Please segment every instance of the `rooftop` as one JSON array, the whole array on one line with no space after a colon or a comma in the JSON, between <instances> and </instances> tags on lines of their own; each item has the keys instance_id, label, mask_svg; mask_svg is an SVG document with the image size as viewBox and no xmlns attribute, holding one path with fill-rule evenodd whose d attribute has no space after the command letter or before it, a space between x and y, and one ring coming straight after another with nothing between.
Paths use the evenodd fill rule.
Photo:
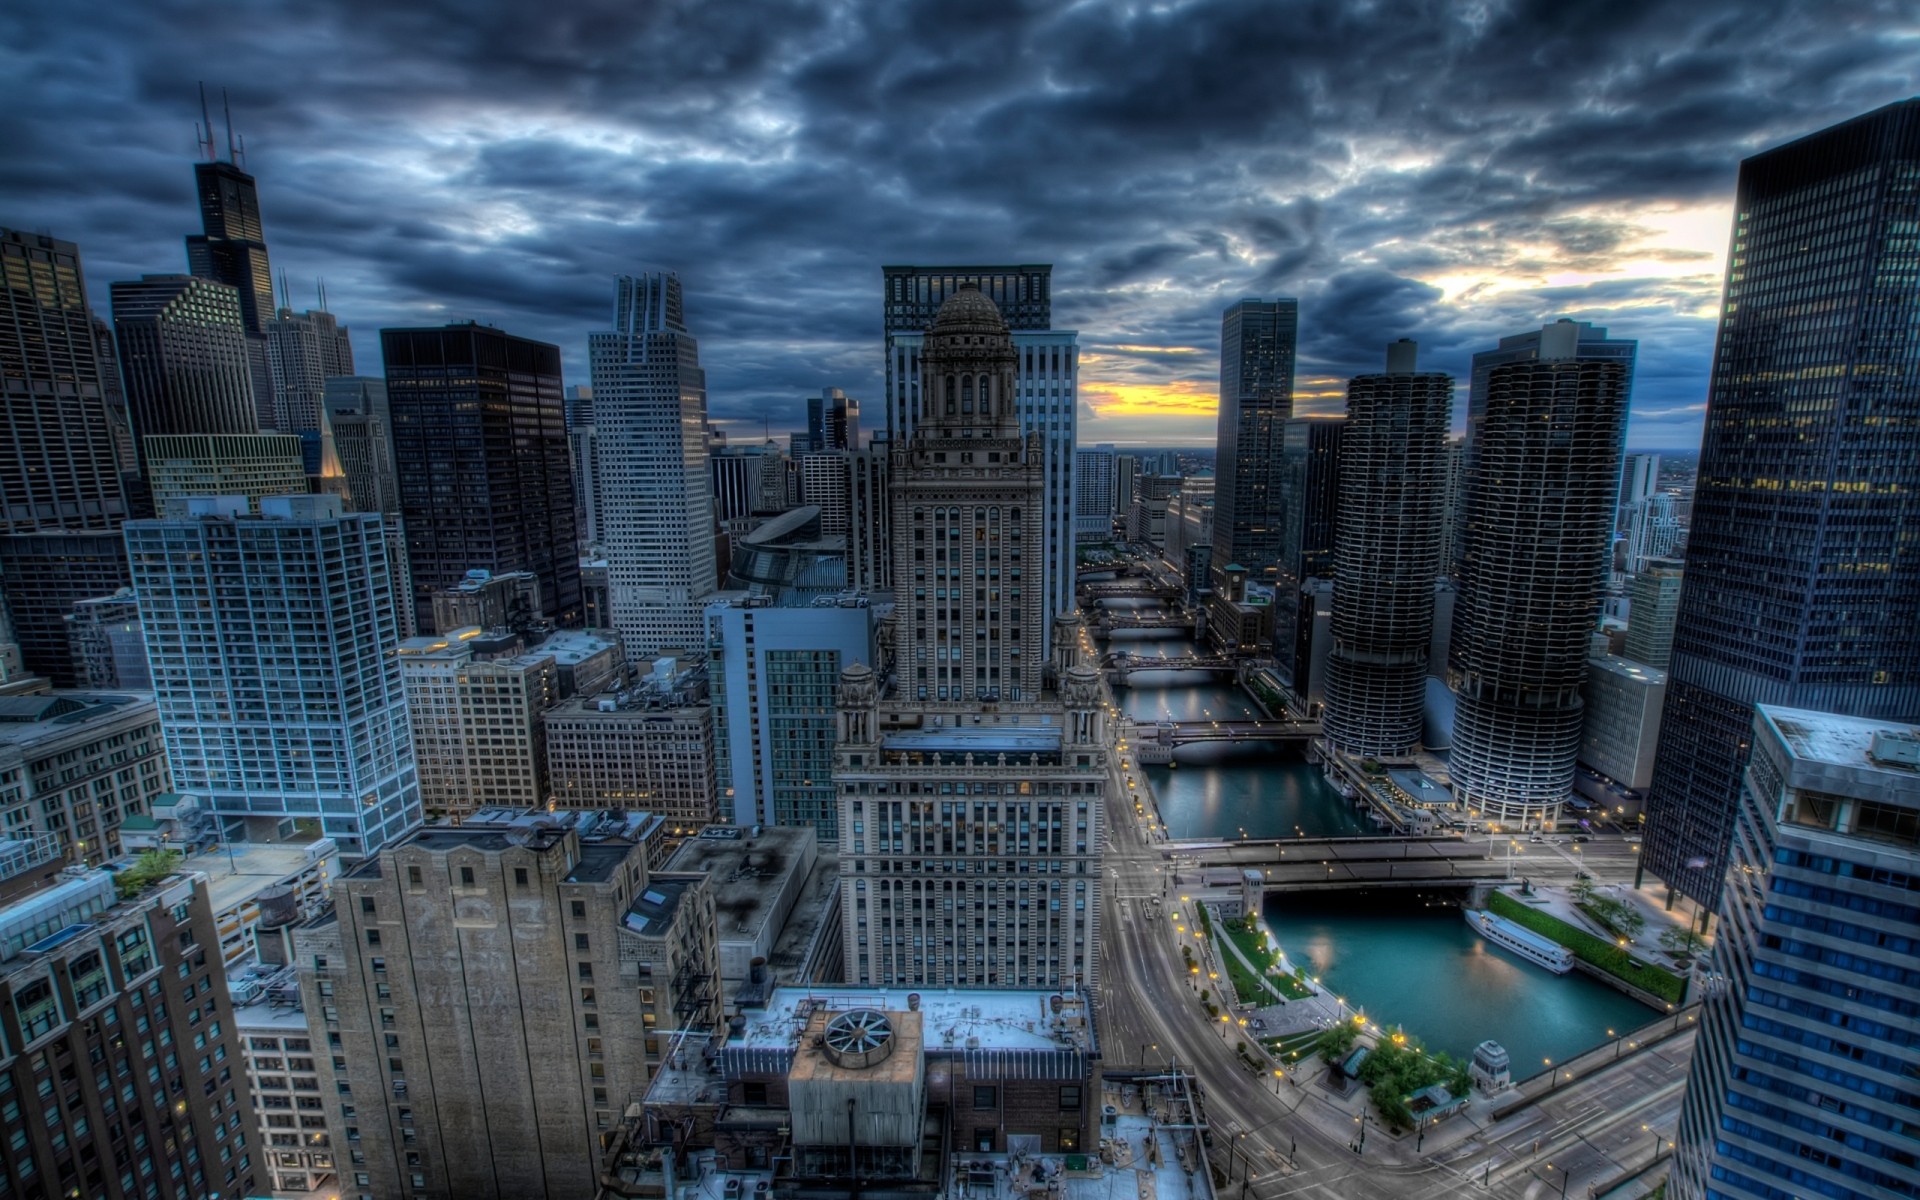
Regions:
<instances>
[{"instance_id":1,"label":"rooftop","mask_svg":"<svg viewBox=\"0 0 1920 1200\"><path fill-rule=\"evenodd\" d=\"M206 875L210 906L216 914L245 904L267 888L273 887L313 865L338 857L337 845L331 839L306 836L275 842L233 842L184 857L176 868L183 872L199 871ZM132 865L135 856L130 855L110 865L116 868Z\"/></svg>"},{"instance_id":2,"label":"rooftop","mask_svg":"<svg viewBox=\"0 0 1920 1200\"><path fill-rule=\"evenodd\" d=\"M1647 685L1664 685L1667 681L1667 671L1616 655L1593 656L1589 660L1590 668Z\"/></svg>"},{"instance_id":3,"label":"rooftop","mask_svg":"<svg viewBox=\"0 0 1920 1200\"><path fill-rule=\"evenodd\" d=\"M67 736L123 718L144 706L149 714L155 711L151 693L137 692L102 693L87 691L56 690L40 694L0 696L0 748L11 746L24 749L44 740Z\"/></svg>"},{"instance_id":4,"label":"rooftop","mask_svg":"<svg viewBox=\"0 0 1920 1200\"><path fill-rule=\"evenodd\" d=\"M608 630L572 629L557 631L547 636L536 648L539 654L552 656L563 665L575 665L595 655L619 647L618 635Z\"/></svg>"},{"instance_id":5,"label":"rooftop","mask_svg":"<svg viewBox=\"0 0 1920 1200\"><path fill-rule=\"evenodd\" d=\"M1905 775L1915 774L1915 765L1890 760L1888 756L1873 754L1877 734L1882 741L1920 739L1920 728L1900 721L1866 719L1764 704L1755 706L1760 719L1771 725L1792 755L1803 762L1894 772Z\"/></svg>"},{"instance_id":6,"label":"rooftop","mask_svg":"<svg viewBox=\"0 0 1920 1200\"><path fill-rule=\"evenodd\" d=\"M915 998L925 1026L925 1043L929 1051L966 1049L1031 1050L1088 1049L1084 1007L1075 1000L1058 1015L1052 1012L1052 998L1060 993L1043 990L937 989L843 989L831 987L782 986L774 989L764 1009L747 1011L744 1030L729 1037L728 1048L786 1050L796 1048L814 1012L871 1009L887 1012L913 1011Z\"/></svg>"},{"instance_id":7,"label":"rooftop","mask_svg":"<svg viewBox=\"0 0 1920 1200\"><path fill-rule=\"evenodd\" d=\"M768 964L774 979L802 983L830 914L838 913L839 865L837 852L823 852L800 893L768 956Z\"/></svg>"},{"instance_id":8,"label":"rooftop","mask_svg":"<svg viewBox=\"0 0 1920 1200\"><path fill-rule=\"evenodd\" d=\"M651 876L647 887L633 903L623 921L625 928L646 937L661 937L671 927L679 905L686 893L703 881L700 876L662 873Z\"/></svg>"},{"instance_id":9,"label":"rooftop","mask_svg":"<svg viewBox=\"0 0 1920 1200\"><path fill-rule=\"evenodd\" d=\"M720 938L755 938L773 914L775 900L785 889L790 875L810 868L817 855L817 832L811 827L764 827L755 835L737 826L714 825L684 842L666 864L666 870L706 874L713 888Z\"/></svg>"}]
</instances>

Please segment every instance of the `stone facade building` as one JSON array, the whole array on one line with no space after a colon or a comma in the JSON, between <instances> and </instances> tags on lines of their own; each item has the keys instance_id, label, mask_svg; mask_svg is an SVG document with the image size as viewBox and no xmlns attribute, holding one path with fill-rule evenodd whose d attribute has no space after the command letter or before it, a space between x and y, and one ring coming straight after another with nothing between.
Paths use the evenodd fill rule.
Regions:
<instances>
[{"instance_id":1,"label":"stone facade building","mask_svg":"<svg viewBox=\"0 0 1920 1200\"><path fill-rule=\"evenodd\" d=\"M663 1061L668 1031L721 1028L719 969L711 889L703 875L649 873L636 819L598 822L587 835L538 814L423 828L340 878L333 911L295 930L303 1004L316 1017L315 1034L334 1042L337 1085L328 1095L332 1139L350 1151L340 1166L342 1195L397 1200L591 1196L601 1140Z\"/></svg>"}]
</instances>

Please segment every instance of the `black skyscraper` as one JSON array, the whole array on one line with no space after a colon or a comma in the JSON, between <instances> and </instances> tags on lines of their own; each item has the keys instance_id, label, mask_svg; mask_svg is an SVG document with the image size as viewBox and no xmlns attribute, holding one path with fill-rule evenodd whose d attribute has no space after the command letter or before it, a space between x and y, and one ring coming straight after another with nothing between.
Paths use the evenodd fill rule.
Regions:
<instances>
[{"instance_id":1,"label":"black skyscraper","mask_svg":"<svg viewBox=\"0 0 1920 1200\"><path fill-rule=\"evenodd\" d=\"M1291 417L1298 315L1298 301L1245 299L1223 313L1217 442L1213 569L1217 587L1228 565L1244 566L1248 579L1271 582L1277 577L1281 546L1280 475L1283 425Z\"/></svg>"},{"instance_id":2,"label":"black skyscraper","mask_svg":"<svg viewBox=\"0 0 1920 1200\"><path fill-rule=\"evenodd\" d=\"M383 330L381 335L394 451L417 610L423 625L430 619L432 593L461 581L468 569L538 574L545 613L563 625L579 625L582 603L570 455L565 429L559 348L471 322L439 328Z\"/></svg>"},{"instance_id":3,"label":"black skyscraper","mask_svg":"<svg viewBox=\"0 0 1920 1200\"><path fill-rule=\"evenodd\" d=\"M1284 423L1280 477L1282 520L1281 548L1274 600L1275 654L1281 675L1298 696L1302 711L1309 711L1310 697L1323 690L1323 682L1311 679L1314 610L1312 596L1303 590L1309 579L1333 580L1335 572L1335 537L1340 489L1340 459L1347 422L1344 418L1293 418Z\"/></svg>"},{"instance_id":4,"label":"black skyscraper","mask_svg":"<svg viewBox=\"0 0 1920 1200\"><path fill-rule=\"evenodd\" d=\"M193 276L226 284L238 291L260 428L275 428L274 384L268 358L264 324L275 316L274 288L254 178L235 163L230 118L228 124L228 161L213 160L212 125L207 124L202 145L210 159L193 165L203 231L185 238L189 270Z\"/></svg>"},{"instance_id":5,"label":"black skyscraper","mask_svg":"<svg viewBox=\"0 0 1920 1200\"><path fill-rule=\"evenodd\" d=\"M1916 212L1920 210L1920 100L1908 100L1811 135L1743 162L1660 744L1650 796L1644 863L1655 875L1705 906L1717 903L1756 702L1881 719L1920 717L1920 456L1920 255L1916 251Z\"/></svg>"},{"instance_id":6,"label":"black skyscraper","mask_svg":"<svg viewBox=\"0 0 1920 1200\"><path fill-rule=\"evenodd\" d=\"M113 362L101 363L76 245L49 237L0 229L0 454L0 534L49 529L113 529L128 516L106 392Z\"/></svg>"}]
</instances>

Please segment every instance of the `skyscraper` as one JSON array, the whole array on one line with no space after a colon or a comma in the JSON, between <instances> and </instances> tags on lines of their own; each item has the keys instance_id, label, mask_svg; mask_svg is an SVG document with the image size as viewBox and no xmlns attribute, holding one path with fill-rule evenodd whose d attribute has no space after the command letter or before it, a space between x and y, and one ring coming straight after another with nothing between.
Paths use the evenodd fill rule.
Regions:
<instances>
[{"instance_id":1,"label":"skyscraper","mask_svg":"<svg viewBox=\"0 0 1920 1200\"><path fill-rule=\"evenodd\" d=\"M1075 499L1074 520L1076 539L1109 540L1113 535L1115 468L1115 455L1113 444L1101 444L1093 447L1076 449L1074 459L1074 485Z\"/></svg>"},{"instance_id":2,"label":"skyscraper","mask_svg":"<svg viewBox=\"0 0 1920 1200\"><path fill-rule=\"evenodd\" d=\"M807 397L808 431L815 449L820 451L853 450L860 447L859 402L837 388L825 388L820 395Z\"/></svg>"},{"instance_id":3,"label":"skyscraper","mask_svg":"<svg viewBox=\"0 0 1920 1200\"><path fill-rule=\"evenodd\" d=\"M1557 330L1556 336L1564 339L1568 331L1557 327L1569 326L1577 344L1576 358L1620 363L1624 368L1627 393L1630 399L1637 354L1637 340L1608 338L1608 329L1562 317L1551 326L1501 337L1495 349L1477 352L1473 357L1471 387L1468 397L1465 434L1462 443L1462 470L1466 475L1474 472L1479 434L1487 415L1491 371L1502 365L1538 360L1546 330ZM1458 558L1465 553L1466 530L1459 525L1465 518L1465 489L1455 499L1453 543L1455 557L1448 568L1457 577L1463 565ZM1625 427L1623 423L1617 434L1614 450L1616 464L1624 452ZM1625 475L1615 482L1625 484Z\"/></svg>"},{"instance_id":4,"label":"skyscraper","mask_svg":"<svg viewBox=\"0 0 1920 1200\"><path fill-rule=\"evenodd\" d=\"M281 433L296 433L322 429L327 379L354 375L350 333L329 311L313 309L301 314L284 307L263 324L265 346L274 382L274 413L271 427Z\"/></svg>"},{"instance_id":5,"label":"skyscraper","mask_svg":"<svg viewBox=\"0 0 1920 1200\"><path fill-rule=\"evenodd\" d=\"M1453 379L1444 373L1416 372L1416 344L1404 339L1388 347L1386 374L1357 376L1349 383L1346 427L1341 443L1332 647L1328 668L1324 725L1328 743L1347 753L1372 756L1405 754L1420 743L1424 689L1432 631L1434 584L1442 569L1439 561L1446 461L1446 437L1451 419Z\"/></svg>"},{"instance_id":6,"label":"skyscraper","mask_svg":"<svg viewBox=\"0 0 1920 1200\"><path fill-rule=\"evenodd\" d=\"M394 450L417 619L426 621L434 592L460 583L471 569L499 574L524 570L538 574L547 615L564 625L578 625L582 608L571 468L563 420L559 348L470 322L438 328L383 330L381 334Z\"/></svg>"},{"instance_id":7,"label":"skyscraper","mask_svg":"<svg viewBox=\"0 0 1920 1200\"><path fill-rule=\"evenodd\" d=\"M115 530L47 531L0 536L0 594L10 615L13 633L26 669L64 687L80 686L68 638L67 619L77 602L112 593L129 584L127 556L122 539Z\"/></svg>"},{"instance_id":8,"label":"skyscraper","mask_svg":"<svg viewBox=\"0 0 1920 1200\"><path fill-rule=\"evenodd\" d=\"M348 859L361 859L420 821L421 804L400 669L393 651L399 636L379 515L343 514L336 496L283 496L263 500L259 516L248 515L239 496L189 499L189 515L128 523L124 533L175 787L198 796L229 826L274 826L287 818L315 819Z\"/></svg>"},{"instance_id":9,"label":"skyscraper","mask_svg":"<svg viewBox=\"0 0 1920 1200\"><path fill-rule=\"evenodd\" d=\"M889 471L896 608L891 691L866 664L851 664L840 675L834 772L842 849L857 865L842 877L846 978L860 984L1092 986L1103 880L1099 870L1105 742L1097 672L1077 659L1083 630L1076 613L1058 616L1048 662L1039 653L1046 562L1037 560L1047 450L1044 434L1022 430L1015 388L1017 344L994 304L976 288L961 287L942 305L915 358L921 374L913 433L894 446Z\"/></svg>"},{"instance_id":10,"label":"skyscraper","mask_svg":"<svg viewBox=\"0 0 1920 1200\"><path fill-rule=\"evenodd\" d=\"M1585 678L1588 644L1617 499L1619 442L1627 404L1627 369L1622 362L1580 356L1576 325L1565 321L1545 327L1534 356L1494 367L1488 372L1482 416L1466 481L1464 570L1455 607L1450 650L1460 678L1451 763L1456 799L1503 821L1554 821L1570 789L1582 726L1581 687Z\"/></svg>"},{"instance_id":11,"label":"skyscraper","mask_svg":"<svg viewBox=\"0 0 1920 1200\"><path fill-rule=\"evenodd\" d=\"M105 392L114 363L100 363L77 245L66 241L0 228L0 444L6 448L8 467L0 472L0 535L46 529L112 529L128 516Z\"/></svg>"},{"instance_id":12,"label":"skyscraper","mask_svg":"<svg viewBox=\"0 0 1920 1200\"><path fill-rule=\"evenodd\" d=\"M1907 723L1841 716L1756 704L1752 751L1733 825L1727 877L1677 1137L1668 1193L1682 1200L1751 1200L1788 1195L1858 1198L1910 1195L1920 1190L1920 1166L1909 1148L1914 1065L1911 982L1920 972L1914 934L1920 918L1908 881L1920 876L1920 729Z\"/></svg>"},{"instance_id":13,"label":"skyscraper","mask_svg":"<svg viewBox=\"0 0 1920 1200\"><path fill-rule=\"evenodd\" d=\"M1248 298L1223 312L1219 407L1217 422L1215 541L1212 566L1216 581L1224 580L1228 565L1241 565L1250 580L1270 583L1277 578L1281 548L1280 473L1283 425L1291 416L1299 303L1291 298L1269 301Z\"/></svg>"},{"instance_id":14,"label":"skyscraper","mask_svg":"<svg viewBox=\"0 0 1920 1200\"><path fill-rule=\"evenodd\" d=\"M221 934L209 901L211 882L205 873L176 873L122 893L108 871L57 872L55 862L46 864L48 883L0 908L0 922L13 931L7 962L0 964L0 1004L16 1016L20 1049L0 1061L0 1091L7 1095L0 1131L8 1140L9 1191L16 1195L126 1200L156 1195L248 1195L267 1188L269 1152L250 1138L252 1100L218 951ZM63 934L33 943L33 953L19 954L21 934L43 928ZM148 1044L172 1048L149 1059L143 1052Z\"/></svg>"},{"instance_id":15,"label":"skyscraper","mask_svg":"<svg viewBox=\"0 0 1920 1200\"><path fill-rule=\"evenodd\" d=\"M1623 455L1620 494L1617 508L1616 529L1624 529L1628 514L1634 506L1647 500L1657 492L1660 473L1660 454L1643 452Z\"/></svg>"},{"instance_id":16,"label":"skyscraper","mask_svg":"<svg viewBox=\"0 0 1920 1200\"><path fill-rule=\"evenodd\" d=\"M396 529L402 516L385 381L383 377L348 375L326 378L323 388L323 402L355 512L381 512Z\"/></svg>"},{"instance_id":17,"label":"skyscraper","mask_svg":"<svg viewBox=\"0 0 1920 1200\"><path fill-rule=\"evenodd\" d=\"M1052 329L1050 265L935 267L892 266L884 268L888 434L898 446L910 435L920 414L921 338L945 301L967 287L976 288L997 306L1011 334L1016 353L1014 396L1023 434L1037 432L1043 436L1045 459L1042 532L1048 592L1044 609L1052 615L1074 608L1075 548L1074 453L1077 427L1078 339L1075 331ZM1040 631L1043 651L1050 646L1051 621Z\"/></svg>"},{"instance_id":18,"label":"skyscraper","mask_svg":"<svg viewBox=\"0 0 1920 1200\"><path fill-rule=\"evenodd\" d=\"M612 330L590 334L598 525L607 562L613 624L636 661L670 650L696 651L704 645L703 605L717 587L712 489L709 478L705 375L699 364L698 344L685 325L680 280L669 272L617 278Z\"/></svg>"},{"instance_id":19,"label":"skyscraper","mask_svg":"<svg viewBox=\"0 0 1920 1200\"><path fill-rule=\"evenodd\" d=\"M1288 419L1283 430L1280 478L1282 522L1281 548L1274 600L1275 655L1281 676L1293 691L1296 708L1303 713L1312 713L1315 696L1324 695L1324 679L1312 679L1314 612L1315 603L1308 580L1330 581L1334 578L1340 485L1340 456L1347 423L1345 418L1304 417Z\"/></svg>"},{"instance_id":20,"label":"skyscraper","mask_svg":"<svg viewBox=\"0 0 1920 1200\"><path fill-rule=\"evenodd\" d=\"M1766 703L1873 718L1920 715L1920 638L1914 637L1914 614L1920 611L1920 546L1908 533L1920 523L1920 347L1910 332L1920 320L1920 294L1908 231L1915 170L1920 170L1920 101L1908 99L1745 160L1741 168L1733 236L1673 645L1667 715L1649 802L1649 829L1642 861L1656 876L1708 907L1719 895L1754 703Z\"/></svg>"},{"instance_id":21,"label":"skyscraper","mask_svg":"<svg viewBox=\"0 0 1920 1200\"><path fill-rule=\"evenodd\" d=\"M214 158L210 123L203 144L209 160L196 163L194 168L203 232L185 238L190 275L236 288L258 426L271 429L275 420L274 383L264 326L276 314L272 276L254 178L236 163L229 122L228 160Z\"/></svg>"},{"instance_id":22,"label":"skyscraper","mask_svg":"<svg viewBox=\"0 0 1920 1200\"><path fill-rule=\"evenodd\" d=\"M1672 558L1650 558L1630 581L1628 591L1630 601L1625 657L1662 669L1669 667L1685 567L1681 560Z\"/></svg>"},{"instance_id":23,"label":"skyscraper","mask_svg":"<svg viewBox=\"0 0 1920 1200\"><path fill-rule=\"evenodd\" d=\"M254 434L260 431L248 344L238 291L227 285L186 275L145 275L138 281L111 284L113 320L138 455L145 453L138 439L163 434Z\"/></svg>"},{"instance_id":24,"label":"skyscraper","mask_svg":"<svg viewBox=\"0 0 1920 1200\"><path fill-rule=\"evenodd\" d=\"M158 515L171 515L169 505L190 496L244 495L255 512L262 497L296 494L308 490L300 438L291 434L262 433L258 434L213 434L157 435L143 439L150 492Z\"/></svg>"}]
</instances>

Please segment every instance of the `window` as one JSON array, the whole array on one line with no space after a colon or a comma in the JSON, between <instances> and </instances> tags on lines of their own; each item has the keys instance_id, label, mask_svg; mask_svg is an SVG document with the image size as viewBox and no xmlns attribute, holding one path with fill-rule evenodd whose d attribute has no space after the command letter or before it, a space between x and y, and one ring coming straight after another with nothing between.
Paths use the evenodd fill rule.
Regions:
<instances>
[{"instance_id":1,"label":"window","mask_svg":"<svg viewBox=\"0 0 1920 1200\"><path fill-rule=\"evenodd\" d=\"M360 908L362 913L368 915L376 915L376 903L374 898L370 896L362 896L360 900Z\"/></svg>"},{"instance_id":2,"label":"window","mask_svg":"<svg viewBox=\"0 0 1920 1200\"><path fill-rule=\"evenodd\" d=\"M523 867L514 868L515 883L517 887L524 888L528 886L529 880L527 869Z\"/></svg>"},{"instance_id":3,"label":"window","mask_svg":"<svg viewBox=\"0 0 1920 1200\"><path fill-rule=\"evenodd\" d=\"M974 1086L973 1107L977 1109L994 1109L998 1107L997 1086Z\"/></svg>"},{"instance_id":4,"label":"window","mask_svg":"<svg viewBox=\"0 0 1920 1200\"><path fill-rule=\"evenodd\" d=\"M744 1082L742 1086L742 1104L756 1106L765 1106L768 1101L768 1093L767 1084L763 1082Z\"/></svg>"},{"instance_id":5,"label":"window","mask_svg":"<svg viewBox=\"0 0 1920 1200\"><path fill-rule=\"evenodd\" d=\"M589 948L589 936L585 933L575 933L575 947L577 951L586 952Z\"/></svg>"},{"instance_id":6,"label":"window","mask_svg":"<svg viewBox=\"0 0 1920 1200\"><path fill-rule=\"evenodd\" d=\"M463 886L474 886L475 882L475 878L473 868L469 866L462 866L460 869L460 879Z\"/></svg>"},{"instance_id":7,"label":"window","mask_svg":"<svg viewBox=\"0 0 1920 1200\"><path fill-rule=\"evenodd\" d=\"M381 942L380 931L377 929L369 929L365 931L366 944L371 947L380 946Z\"/></svg>"},{"instance_id":8,"label":"window","mask_svg":"<svg viewBox=\"0 0 1920 1200\"><path fill-rule=\"evenodd\" d=\"M1061 1111L1079 1111L1082 1106L1082 1088L1078 1085L1064 1085L1060 1088L1059 1099L1059 1107Z\"/></svg>"},{"instance_id":9,"label":"window","mask_svg":"<svg viewBox=\"0 0 1920 1200\"><path fill-rule=\"evenodd\" d=\"M1058 1150L1064 1153L1073 1153L1079 1150L1079 1130L1069 1127L1063 1127L1059 1130L1058 1139Z\"/></svg>"},{"instance_id":10,"label":"window","mask_svg":"<svg viewBox=\"0 0 1920 1200\"><path fill-rule=\"evenodd\" d=\"M571 914L574 919L585 919L586 915L586 906L583 900L573 900L571 903Z\"/></svg>"},{"instance_id":11,"label":"window","mask_svg":"<svg viewBox=\"0 0 1920 1200\"><path fill-rule=\"evenodd\" d=\"M577 964L577 970L578 978L582 981L591 981L593 976L591 963L585 962L581 962Z\"/></svg>"},{"instance_id":12,"label":"window","mask_svg":"<svg viewBox=\"0 0 1920 1200\"><path fill-rule=\"evenodd\" d=\"M410 865L407 869L408 880L410 887L417 888L422 887L422 877L420 869L417 865Z\"/></svg>"}]
</instances>

